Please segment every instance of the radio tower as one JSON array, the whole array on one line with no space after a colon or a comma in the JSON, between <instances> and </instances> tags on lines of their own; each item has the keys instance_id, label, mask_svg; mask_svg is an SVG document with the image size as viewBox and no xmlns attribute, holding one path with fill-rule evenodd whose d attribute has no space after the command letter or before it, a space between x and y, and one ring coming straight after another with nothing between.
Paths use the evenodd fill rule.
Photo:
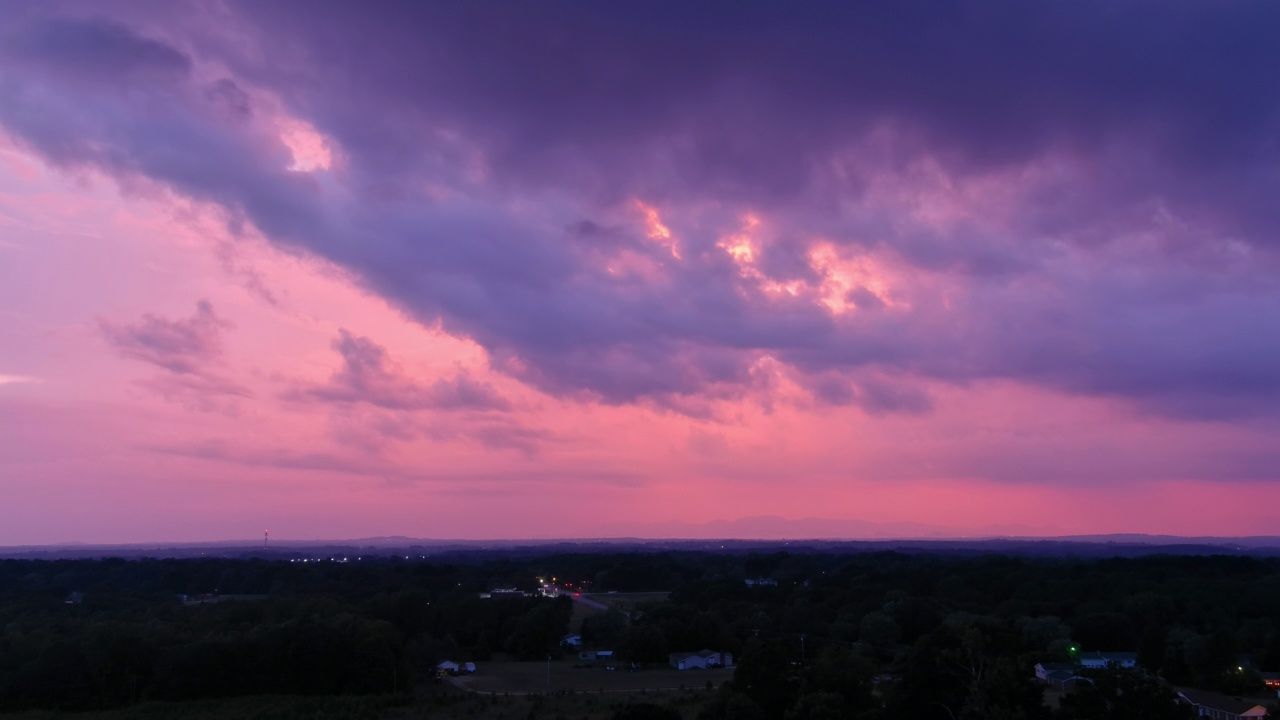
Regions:
<instances>
[{"instance_id":1,"label":"radio tower","mask_svg":"<svg viewBox=\"0 0 1280 720\"><path fill-rule=\"evenodd\" d=\"M269 530L264 530L264 550L267 550L268 546L269 534Z\"/></svg>"}]
</instances>

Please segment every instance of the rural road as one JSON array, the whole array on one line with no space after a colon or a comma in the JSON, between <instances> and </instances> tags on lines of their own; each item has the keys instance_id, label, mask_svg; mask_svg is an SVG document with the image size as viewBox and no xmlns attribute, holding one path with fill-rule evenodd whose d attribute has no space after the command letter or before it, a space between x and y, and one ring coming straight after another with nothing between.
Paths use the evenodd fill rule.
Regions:
<instances>
[{"instance_id":1,"label":"rural road","mask_svg":"<svg viewBox=\"0 0 1280 720\"><path fill-rule=\"evenodd\" d=\"M589 598L589 597L577 594L570 595L574 602L578 602L583 604L588 607L599 610L608 610L608 606Z\"/></svg>"}]
</instances>

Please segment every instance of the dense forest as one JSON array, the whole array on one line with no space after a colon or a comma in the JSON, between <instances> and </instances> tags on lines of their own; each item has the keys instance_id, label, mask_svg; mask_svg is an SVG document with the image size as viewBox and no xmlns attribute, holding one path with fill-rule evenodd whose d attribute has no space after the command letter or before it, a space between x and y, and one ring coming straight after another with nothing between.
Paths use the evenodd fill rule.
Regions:
<instances>
[{"instance_id":1,"label":"dense forest","mask_svg":"<svg viewBox=\"0 0 1280 720\"><path fill-rule=\"evenodd\" d=\"M613 647L625 661L661 666L669 653L710 648L735 654L736 674L696 712L702 720L859 718L876 719L1188 717L1189 709L1173 702L1173 684L1243 695L1262 691L1260 671L1280 669L1280 560L1230 556L1087 559L894 553L752 552L596 552L504 557L497 551L463 560L370 557L312 561L256 559L0 560L0 712L37 708L85 710L126 706L148 700L181 700L253 695L408 695L433 682L436 663L445 658L540 660L559 653L574 607L570 597L480 597L491 588L537 589L539 576L596 592L670 591L665 601L590 615L580 629L589 645ZM1136 651L1140 669L1102 673L1050 706L1032 671L1036 662L1069 662L1082 651Z\"/></svg>"}]
</instances>

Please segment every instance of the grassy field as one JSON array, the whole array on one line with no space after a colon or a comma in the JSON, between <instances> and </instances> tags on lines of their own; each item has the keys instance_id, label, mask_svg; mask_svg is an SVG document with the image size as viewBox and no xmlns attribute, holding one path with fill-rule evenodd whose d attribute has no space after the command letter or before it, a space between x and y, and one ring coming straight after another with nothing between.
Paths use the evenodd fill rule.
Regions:
<instances>
[{"instance_id":1,"label":"grassy field","mask_svg":"<svg viewBox=\"0 0 1280 720\"><path fill-rule=\"evenodd\" d=\"M644 604L666 602L669 592L638 592L636 593L597 593L587 596L592 600L616 609L629 613L637 607Z\"/></svg>"},{"instance_id":2,"label":"grassy field","mask_svg":"<svg viewBox=\"0 0 1280 720\"><path fill-rule=\"evenodd\" d=\"M630 672L620 662L617 671L606 671L601 661L591 668L575 668L576 660L551 661L548 684L548 662L493 662L480 664L476 674L455 679L459 686L482 693L540 693L572 690L576 692L632 692L644 690L675 689L705 690L708 681L716 688L733 677L733 669L679 671L668 667L653 667Z\"/></svg>"},{"instance_id":3,"label":"grassy field","mask_svg":"<svg viewBox=\"0 0 1280 720\"><path fill-rule=\"evenodd\" d=\"M591 615L600 613L605 611L580 602L574 602L573 609L569 625L569 630L572 634L581 632L582 625L584 620Z\"/></svg>"},{"instance_id":4,"label":"grassy field","mask_svg":"<svg viewBox=\"0 0 1280 720\"><path fill-rule=\"evenodd\" d=\"M538 696L500 696L465 693L453 688L441 687L415 697L319 697L265 696L172 703L151 702L120 710L82 713L32 712L2 716L9 720L198 720L521 720L528 718L552 720L609 720L618 708L629 702L651 703L677 708L686 720L692 720L711 694L702 691L622 694L566 693Z\"/></svg>"}]
</instances>

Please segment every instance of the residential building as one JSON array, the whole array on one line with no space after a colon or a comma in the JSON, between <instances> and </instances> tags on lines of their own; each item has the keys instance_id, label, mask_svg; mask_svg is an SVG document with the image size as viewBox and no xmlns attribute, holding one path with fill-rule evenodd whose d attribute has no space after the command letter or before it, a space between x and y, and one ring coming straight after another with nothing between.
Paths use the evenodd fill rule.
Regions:
<instances>
[{"instance_id":1,"label":"residential building","mask_svg":"<svg viewBox=\"0 0 1280 720\"><path fill-rule=\"evenodd\" d=\"M1254 720L1268 717L1266 708L1256 702L1239 697L1233 697L1211 692L1191 689L1180 689L1178 693L1179 698L1194 708L1198 717L1209 718L1216 720Z\"/></svg>"},{"instance_id":2,"label":"residential building","mask_svg":"<svg viewBox=\"0 0 1280 720\"><path fill-rule=\"evenodd\" d=\"M1137 654L1132 652L1081 652L1079 656L1080 665L1086 668L1100 669L1105 668L1129 668L1136 667L1137 661Z\"/></svg>"},{"instance_id":3,"label":"residential building","mask_svg":"<svg viewBox=\"0 0 1280 720\"><path fill-rule=\"evenodd\" d=\"M732 666L733 660L731 653L724 653L708 650L703 650L698 652L670 653L669 658L669 665L678 670L715 668Z\"/></svg>"}]
</instances>

